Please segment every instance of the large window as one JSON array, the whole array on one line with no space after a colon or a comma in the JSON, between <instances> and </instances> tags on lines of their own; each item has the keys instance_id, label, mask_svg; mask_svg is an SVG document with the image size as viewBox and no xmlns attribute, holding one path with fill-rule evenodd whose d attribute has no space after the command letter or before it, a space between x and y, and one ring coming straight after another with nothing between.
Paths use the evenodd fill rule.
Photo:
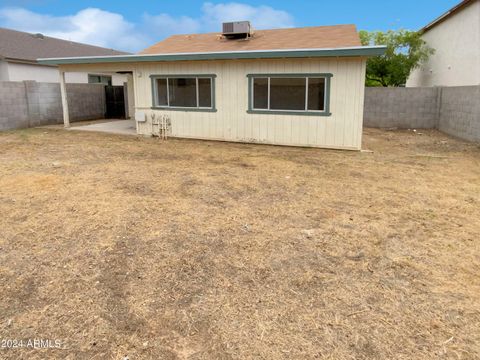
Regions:
<instances>
[{"instance_id":1,"label":"large window","mask_svg":"<svg viewBox=\"0 0 480 360\"><path fill-rule=\"evenodd\" d=\"M185 110L199 110L210 111L215 110L214 97L214 75L182 75L166 76L156 75L151 77L153 88L153 108L165 108Z\"/></svg>"},{"instance_id":2,"label":"large window","mask_svg":"<svg viewBox=\"0 0 480 360\"><path fill-rule=\"evenodd\" d=\"M258 75L248 75L249 81L249 112L261 112L306 114L321 115L330 115L329 110L329 91L331 74L286 74L266 75L260 74Z\"/></svg>"}]
</instances>

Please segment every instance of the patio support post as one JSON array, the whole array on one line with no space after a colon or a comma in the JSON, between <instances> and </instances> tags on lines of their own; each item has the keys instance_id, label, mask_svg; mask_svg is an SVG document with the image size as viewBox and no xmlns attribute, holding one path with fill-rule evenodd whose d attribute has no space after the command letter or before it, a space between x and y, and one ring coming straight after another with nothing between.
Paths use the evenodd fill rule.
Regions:
<instances>
[{"instance_id":1,"label":"patio support post","mask_svg":"<svg viewBox=\"0 0 480 360\"><path fill-rule=\"evenodd\" d=\"M60 70L60 85L61 95L63 114L64 125L65 129L70 127L69 112L68 106L67 95L65 79L65 72Z\"/></svg>"}]
</instances>

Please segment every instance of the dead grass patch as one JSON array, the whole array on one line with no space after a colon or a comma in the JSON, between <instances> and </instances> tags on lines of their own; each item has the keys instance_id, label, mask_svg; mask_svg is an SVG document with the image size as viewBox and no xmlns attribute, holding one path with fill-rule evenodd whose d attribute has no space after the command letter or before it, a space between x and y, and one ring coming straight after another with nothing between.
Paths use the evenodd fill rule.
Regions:
<instances>
[{"instance_id":1,"label":"dead grass patch","mask_svg":"<svg viewBox=\"0 0 480 360\"><path fill-rule=\"evenodd\" d=\"M261 358L384 359L474 359L480 357L480 216L480 149L475 145L452 139L432 130L421 132L365 130L365 147L374 153L366 153L179 140L159 140L57 130L34 129L0 134L0 332L5 339L62 339L64 350L0 349L1 359L87 358L94 359L148 358L163 359Z\"/></svg>"}]
</instances>

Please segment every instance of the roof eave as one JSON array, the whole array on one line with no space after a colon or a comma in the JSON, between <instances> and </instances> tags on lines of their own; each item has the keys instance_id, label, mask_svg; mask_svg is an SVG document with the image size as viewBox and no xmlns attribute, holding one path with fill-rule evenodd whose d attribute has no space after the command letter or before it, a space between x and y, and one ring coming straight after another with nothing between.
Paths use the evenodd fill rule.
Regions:
<instances>
[{"instance_id":1,"label":"roof eave","mask_svg":"<svg viewBox=\"0 0 480 360\"><path fill-rule=\"evenodd\" d=\"M464 0L453 7L435 19L419 30L419 33L423 34L433 28L447 19L454 14L461 10L468 5L470 5L474 0Z\"/></svg>"},{"instance_id":2,"label":"roof eave","mask_svg":"<svg viewBox=\"0 0 480 360\"><path fill-rule=\"evenodd\" d=\"M220 52L188 53L154 54L106 56L80 57L60 58L53 58L37 59L38 63L50 65L77 64L112 63L153 62L186 61L205 60L222 60L245 59L263 59L286 58L305 58L328 57L365 57L383 55L386 48L385 46L360 46L356 47L335 48L323 49L302 49L280 50L266 50L244 51Z\"/></svg>"},{"instance_id":3,"label":"roof eave","mask_svg":"<svg viewBox=\"0 0 480 360\"><path fill-rule=\"evenodd\" d=\"M8 57L0 57L0 60L3 60L10 63L24 64L31 65L40 66L38 65L47 66L56 66L52 64L42 64L38 62L34 59L24 59Z\"/></svg>"}]
</instances>

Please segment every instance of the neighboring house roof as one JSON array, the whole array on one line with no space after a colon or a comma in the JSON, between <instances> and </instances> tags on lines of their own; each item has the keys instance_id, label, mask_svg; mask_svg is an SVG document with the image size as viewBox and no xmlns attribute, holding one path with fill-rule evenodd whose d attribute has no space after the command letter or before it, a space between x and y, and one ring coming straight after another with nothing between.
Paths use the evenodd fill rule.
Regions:
<instances>
[{"instance_id":1,"label":"neighboring house roof","mask_svg":"<svg viewBox=\"0 0 480 360\"><path fill-rule=\"evenodd\" d=\"M463 9L467 6L479 0L463 0L458 4L453 7L449 10L431 22L425 26L419 31L422 33L428 31L432 28L444 21L450 17Z\"/></svg>"},{"instance_id":2,"label":"neighboring house roof","mask_svg":"<svg viewBox=\"0 0 480 360\"><path fill-rule=\"evenodd\" d=\"M124 55L128 53L111 49L74 42L50 37L39 34L32 34L4 28L0 28L0 57L2 58L27 62L36 62L36 59L48 57L65 57L88 56L101 56Z\"/></svg>"},{"instance_id":3,"label":"neighboring house roof","mask_svg":"<svg viewBox=\"0 0 480 360\"><path fill-rule=\"evenodd\" d=\"M322 26L298 28L291 28L267 30L255 30L253 34L250 38L233 40L222 37L220 33L191 34L187 35L174 35L140 52L140 54L160 54L216 52L235 51L271 50L304 49L339 48L361 46L359 36L354 25L338 25L336 26Z\"/></svg>"}]
</instances>

